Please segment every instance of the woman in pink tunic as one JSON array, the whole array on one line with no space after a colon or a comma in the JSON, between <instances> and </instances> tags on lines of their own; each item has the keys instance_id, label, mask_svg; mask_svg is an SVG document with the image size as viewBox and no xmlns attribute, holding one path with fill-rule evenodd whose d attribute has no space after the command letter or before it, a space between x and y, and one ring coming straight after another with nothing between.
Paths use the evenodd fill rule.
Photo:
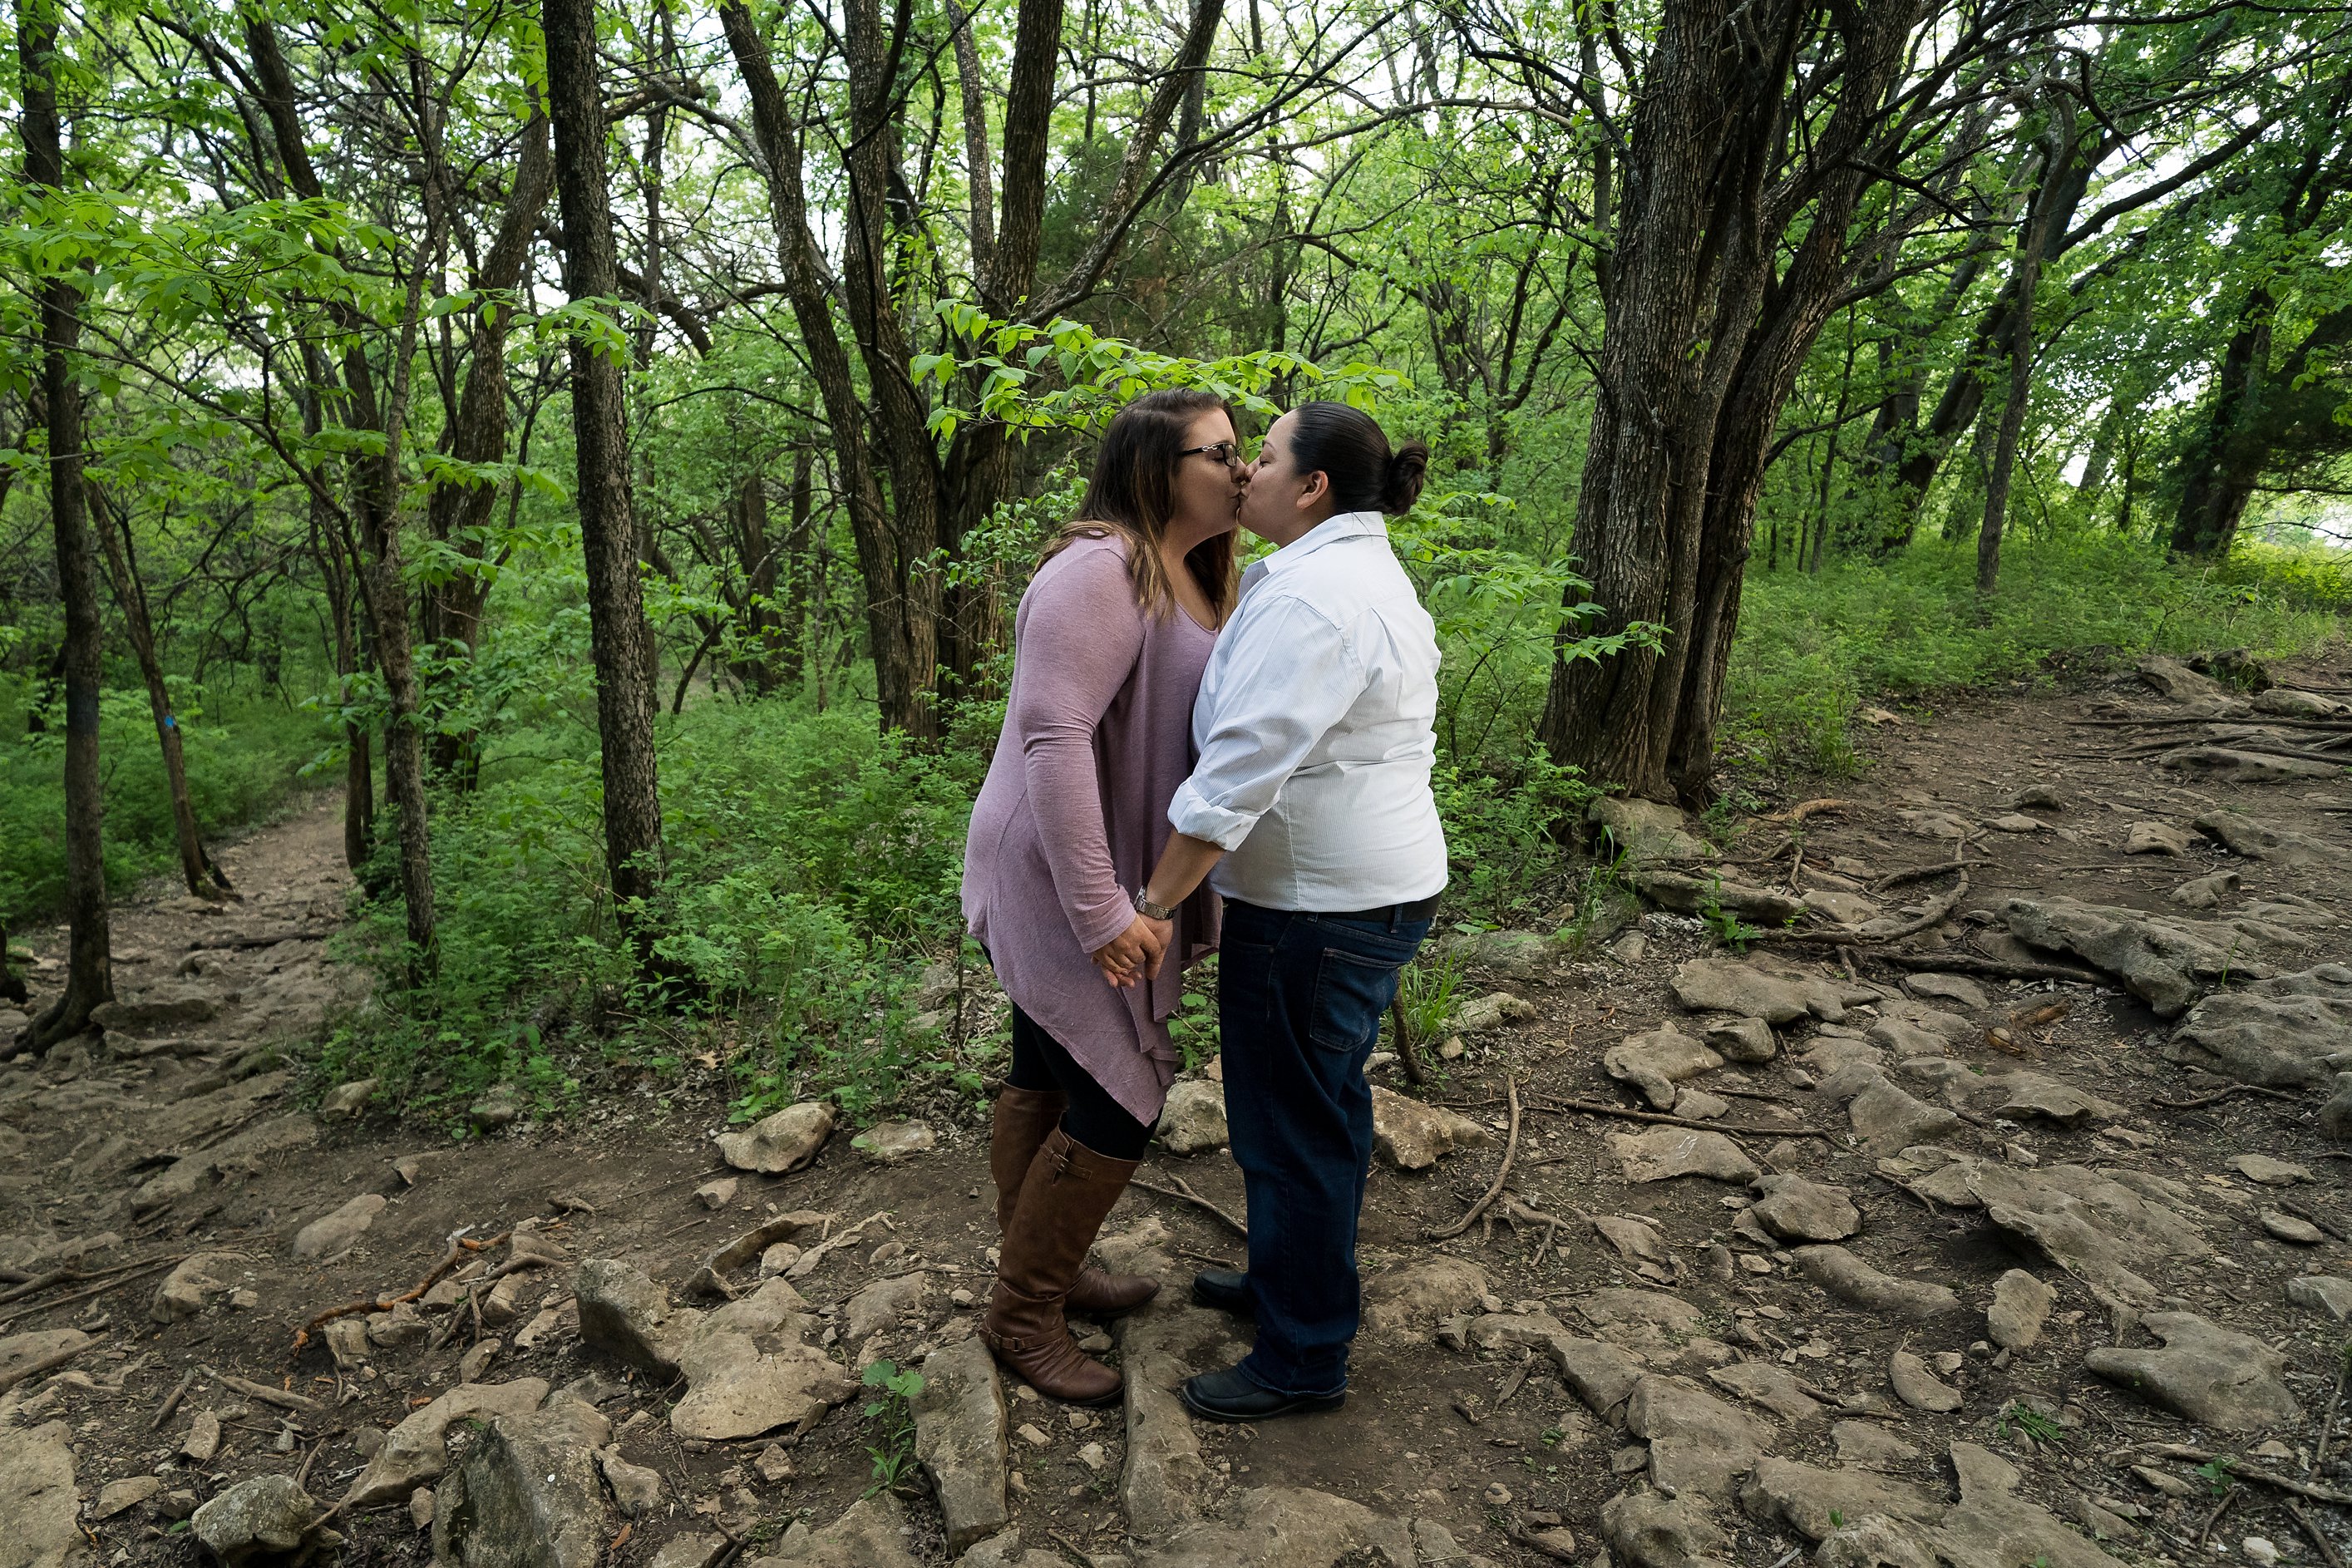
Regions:
<instances>
[{"instance_id":1,"label":"woman in pink tunic","mask_svg":"<svg viewBox=\"0 0 2352 1568\"><path fill-rule=\"evenodd\" d=\"M982 1334L1003 1361L1051 1397L1101 1404L1119 1395L1120 1374L1078 1352L1065 1326L1066 1307L1097 1316L1141 1305L1157 1284L1085 1267L1087 1247L1143 1155L1178 1060L1165 1023L1181 999L1181 968L1214 947L1217 898L1204 888L1174 910L1172 952L1134 900L1169 837L1168 804L1192 765L1191 711L1216 633L1232 606L1239 456L1229 410L1208 394L1168 390L1140 396L1118 415L1103 441L1079 518L1062 531L1023 597L1015 622L1015 666L1004 728L970 825L962 897L966 917L1013 1004L1013 1063L994 1108L991 1156L1003 1238L999 1270Z\"/></svg>"}]
</instances>

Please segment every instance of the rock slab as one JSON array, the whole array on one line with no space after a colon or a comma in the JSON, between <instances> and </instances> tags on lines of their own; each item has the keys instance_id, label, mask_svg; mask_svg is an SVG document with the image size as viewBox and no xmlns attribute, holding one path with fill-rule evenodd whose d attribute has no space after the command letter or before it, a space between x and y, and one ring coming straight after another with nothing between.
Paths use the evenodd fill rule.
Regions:
<instances>
[{"instance_id":1,"label":"rock slab","mask_svg":"<svg viewBox=\"0 0 2352 1568\"><path fill-rule=\"evenodd\" d=\"M916 1457L933 1484L945 1523L949 1551L959 1553L1010 1524L1005 1402L992 1355L976 1336L931 1352L922 1363L923 1386L910 1402L916 1421Z\"/></svg>"}]
</instances>

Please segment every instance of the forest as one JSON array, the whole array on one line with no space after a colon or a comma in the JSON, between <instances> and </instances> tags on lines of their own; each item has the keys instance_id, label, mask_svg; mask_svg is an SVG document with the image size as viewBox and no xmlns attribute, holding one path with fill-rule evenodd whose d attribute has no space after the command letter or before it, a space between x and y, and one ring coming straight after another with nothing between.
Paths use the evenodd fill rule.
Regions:
<instances>
[{"instance_id":1,"label":"forest","mask_svg":"<svg viewBox=\"0 0 2352 1568\"><path fill-rule=\"evenodd\" d=\"M740 1118L820 1090L855 1113L923 1085L976 1094L995 1046L938 1015L936 974L977 964L956 908L964 826L1003 714L1012 613L1043 542L1074 509L1096 431L1141 390L1208 387L1256 428L1301 398L1345 398L1435 448L1431 487L1392 536L1442 634L1439 796L1454 859L1448 922L1573 927L1597 888L1561 847L1606 790L1736 815L1855 773L1861 728L1961 689L2025 689L2154 651L2325 647L2352 597L2352 11L2330 5L2015 0L1028 1L458 0L455 5L17 1L1 75L17 132L0 263L0 926L70 921L68 984L3 1054L70 1037L111 994L107 905L159 876L202 900L234 896L205 847L320 791L339 790L359 903L344 943L376 986L323 1048L329 1076L374 1075L424 1112L503 1083L555 1108L594 1062L654 1075L698 1052L725 1058Z\"/></svg>"}]
</instances>

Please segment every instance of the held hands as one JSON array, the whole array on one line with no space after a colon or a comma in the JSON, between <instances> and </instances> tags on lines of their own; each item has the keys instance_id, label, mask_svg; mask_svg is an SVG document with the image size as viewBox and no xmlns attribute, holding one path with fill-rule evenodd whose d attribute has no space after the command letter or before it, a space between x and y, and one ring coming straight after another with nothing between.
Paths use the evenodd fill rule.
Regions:
<instances>
[{"instance_id":1,"label":"held hands","mask_svg":"<svg viewBox=\"0 0 2352 1568\"><path fill-rule=\"evenodd\" d=\"M1139 912L1123 933L1090 956L1110 985L1122 989L1157 977L1173 937L1172 922L1156 921Z\"/></svg>"}]
</instances>

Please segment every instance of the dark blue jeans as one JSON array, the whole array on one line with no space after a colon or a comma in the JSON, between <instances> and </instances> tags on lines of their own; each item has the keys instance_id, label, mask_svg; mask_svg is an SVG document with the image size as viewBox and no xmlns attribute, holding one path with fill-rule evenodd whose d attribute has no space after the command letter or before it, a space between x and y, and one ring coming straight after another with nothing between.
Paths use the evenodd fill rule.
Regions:
<instances>
[{"instance_id":1,"label":"dark blue jeans","mask_svg":"<svg viewBox=\"0 0 2352 1568\"><path fill-rule=\"evenodd\" d=\"M1311 1398L1342 1391L1361 1306L1356 1253L1359 1215L1373 1146L1372 1106L1363 1069L1398 986L1398 974L1426 934L1429 921L1370 922L1265 909L1228 899L1220 945L1222 1058L1231 1150L1244 1176L1248 1210L1248 1269L1257 1329L1255 1346L1239 1370L1269 1391Z\"/></svg>"}]
</instances>

